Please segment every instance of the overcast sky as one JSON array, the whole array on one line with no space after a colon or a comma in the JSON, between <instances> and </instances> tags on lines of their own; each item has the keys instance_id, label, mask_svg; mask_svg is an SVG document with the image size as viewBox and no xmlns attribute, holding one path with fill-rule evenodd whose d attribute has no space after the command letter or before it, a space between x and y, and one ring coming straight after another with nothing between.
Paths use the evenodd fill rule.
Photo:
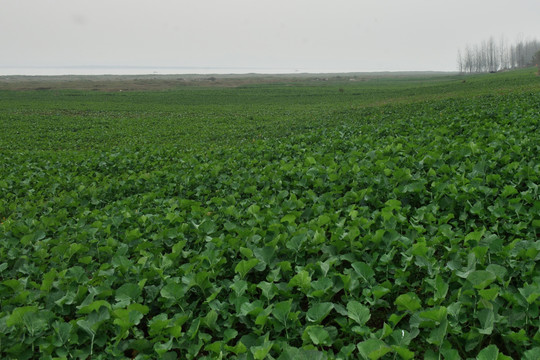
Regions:
<instances>
[{"instance_id":1,"label":"overcast sky","mask_svg":"<svg viewBox=\"0 0 540 360\"><path fill-rule=\"evenodd\" d=\"M540 39L540 0L534 0L312 0L0 0L0 67L88 66L282 68L286 69L344 71L411 70L456 70L457 50L468 44L475 44L492 36L513 41L519 36Z\"/></svg>"}]
</instances>

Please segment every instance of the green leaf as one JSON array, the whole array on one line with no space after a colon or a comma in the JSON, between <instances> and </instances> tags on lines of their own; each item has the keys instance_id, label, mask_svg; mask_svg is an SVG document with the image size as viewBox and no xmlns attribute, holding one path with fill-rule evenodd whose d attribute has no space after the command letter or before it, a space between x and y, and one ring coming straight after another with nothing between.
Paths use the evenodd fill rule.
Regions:
<instances>
[{"instance_id":1,"label":"green leaf","mask_svg":"<svg viewBox=\"0 0 540 360\"><path fill-rule=\"evenodd\" d=\"M496 280L496 276L491 272L483 270L475 270L468 274L467 279L476 289L483 289L489 285L494 281Z\"/></svg>"},{"instance_id":2,"label":"green leaf","mask_svg":"<svg viewBox=\"0 0 540 360\"><path fill-rule=\"evenodd\" d=\"M364 262L356 262L352 264L352 266L355 271L365 282L370 283L372 279L373 279L375 274L371 266L370 266Z\"/></svg>"},{"instance_id":3,"label":"green leaf","mask_svg":"<svg viewBox=\"0 0 540 360\"><path fill-rule=\"evenodd\" d=\"M94 311L98 311L101 307L104 307L111 311L112 307L110 303L104 300L98 300L93 302L88 305L79 307L78 313L83 314L88 314Z\"/></svg>"},{"instance_id":4,"label":"green leaf","mask_svg":"<svg viewBox=\"0 0 540 360\"><path fill-rule=\"evenodd\" d=\"M237 296L242 296L247 290L248 283L244 280L237 280L239 281L235 281L231 286L231 290L232 288Z\"/></svg>"},{"instance_id":5,"label":"green leaf","mask_svg":"<svg viewBox=\"0 0 540 360\"><path fill-rule=\"evenodd\" d=\"M236 266L234 270L235 272L240 274L241 278L244 278L247 273L254 267L259 263L259 259L254 258L253 259L240 261Z\"/></svg>"},{"instance_id":6,"label":"green leaf","mask_svg":"<svg viewBox=\"0 0 540 360\"><path fill-rule=\"evenodd\" d=\"M240 354L246 353L247 351L247 347L239 340L235 346L233 347L229 346L225 346L225 349L232 352L237 355Z\"/></svg>"},{"instance_id":7,"label":"green leaf","mask_svg":"<svg viewBox=\"0 0 540 360\"><path fill-rule=\"evenodd\" d=\"M267 341L265 341L263 345L256 346L252 346L250 349L251 353L252 353L255 360L261 360L265 359L271 349L273 345L273 342Z\"/></svg>"},{"instance_id":8,"label":"green leaf","mask_svg":"<svg viewBox=\"0 0 540 360\"><path fill-rule=\"evenodd\" d=\"M536 360L540 359L540 347L535 347L531 349L524 352L523 355L523 360Z\"/></svg>"},{"instance_id":9,"label":"green leaf","mask_svg":"<svg viewBox=\"0 0 540 360\"><path fill-rule=\"evenodd\" d=\"M357 344L357 347L363 359L375 360L380 358L392 350L386 343L378 339L372 338Z\"/></svg>"},{"instance_id":10,"label":"green leaf","mask_svg":"<svg viewBox=\"0 0 540 360\"><path fill-rule=\"evenodd\" d=\"M153 347L158 356L162 357L167 351L171 350L173 341L173 338L170 338L166 343L156 342Z\"/></svg>"},{"instance_id":11,"label":"green leaf","mask_svg":"<svg viewBox=\"0 0 540 360\"><path fill-rule=\"evenodd\" d=\"M59 341L59 345L57 346L61 346L67 343L68 341L73 327L72 324L63 322L56 320L52 325L53 328Z\"/></svg>"},{"instance_id":12,"label":"green leaf","mask_svg":"<svg viewBox=\"0 0 540 360\"><path fill-rule=\"evenodd\" d=\"M418 315L419 317L431 320L438 322L441 322L446 319L447 312L447 308L445 307L440 307L433 309L419 312Z\"/></svg>"},{"instance_id":13,"label":"green leaf","mask_svg":"<svg viewBox=\"0 0 540 360\"><path fill-rule=\"evenodd\" d=\"M439 326L431 331L429 336L427 340L430 343L439 346L441 346L447 333L448 323L447 319L443 320Z\"/></svg>"},{"instance_id":14,"label":"green leaf","mask_svg":"<svg viewBox=\"0 0 540 360\"><path fill-rule=\"evenodd\" d=\"M521 295L526 299L527 303L531 304L536 301L537 298L540 297L540 286L533 284L532 285L526 284L523 288L519 288L518 290Z\"/></svg>"},{"instance_id":15,"label":"green leaf","mask_svg":"<svg viewBox=\"0 0 540 360\"><path fill-rule=\"evenodd\" d=\"M207 219L206 219L199 225L198 230L207 235L213 234L217 230L217 226L214 221Z\"/></svg>"},{"instance_id":16,"label":"green leaf","mask_svg":"<svg viewBox=\"0 0 540 360\"><path fill-rule=\"evenodd\" d=\"M485 348L479 352L476 359L479 360L498 360L499 350L497 346L492 344Z\"/></svg>"},{"instance_id":17,"label":"green leaf","mask_svg":"<svg viewBox=\"0 0 540 360\"><path fill-rule=\"evenodd\" d=\"M446 297L449 287L448 283L445 281L443 279L440 275L437 275L435 279L435 298L438 299L443 299Z\"/></svg>"},{"instance_id":18,"label":"green leaf","mask_svg":"<svg viewBox=\"0 0 540 360\"><path fill-rule=\"evenodd\" d=\"M292 287L298 287L299 289L305 293L310 289L311 285L311 277L307 271L305 270L301 270L300 272L293 277L290 281L288 285Z\"/></svg>"},{"instance_id":19,"label":"green leaf","mask_svg":"<svg viewBox=\"0 0 540 360\"><path fill-rule=\"evenodd\" d=\"M406 310L411 311L415 311L421 308L421 302L417 295L414 293L410 292L410 293L403 294L397 297L394 303L394 304L398 306L398 309Z\"/></svg>"},{"instance_id":20,"label":"green leaf","mask_svg":"<svg viewBox=\"0 0 540 360\"><path fill-rule=\"evenodd\" d=\"M51 289L55 278L57 274L56 268L55 270L54 268L47 273L43 275L43 279L42 284L40 290L42 291L49 292Z\"/></svg>"},{"instance_id":21,"label":"green leaf","mask_svg":"<svg viewBox=\"0 0 540 360\"><path fill-rule=\"evenodd\" d=\"M161 314L154 316L148 323L149 329L149 333L152 337L159 334L169 325L170 321L166 313L162 313Z\"/></svg>"},{"instance_id":22,"label":"green leaf","mask_svg":"<svg viewBox=\"0 0 540 360\"><path fill-rule=\"evenodd\" d=\"M19 325L23 323L23 316L26 314L31 313L35 313L39 310L37 306L25 306L23 307L19 307L14 309L12 313L6 321L6 325L9 326L14 326Z\"/></svg>"},{"instance_id":23,"label":"green leaf","mask_svg":"<svg viewBox=\"0 0 540 360\"><path fill-rule=\"evenodd\" d=\"M415 353L404 347L400 346L393 345L392 348L403 360L409 360L414 358L415 354Z\"/></svg>"},{"instance_id":24,"label":"green leaf","mask_svg":"<svg viewBox=\"0 0 540 360\"><path fill-rule=\"evenodd\" d=\"M127 301L125 300L133 301L137 301L138 298L141 294L141 290L138 285L139 284L131 283L126 283L117 289L115 293L115 297L117 301Z\"/></svg>"},{"instance_id":25,"label":"green leaf","mask_svg":"<svg viewBox=\"0 0 540 360\"><path fill-rule=\"evenodd\" d=\"M488 289L483 289L478 291L479 295L485 300L488 301L492 301L498 296L500 289L499 287L495 286Z\"/></svg>"},{"instance_id":26,"label":"green leaf","mask_svg":"<svg viewBox=\"0 0 540 360\"><path fill-rule=\"evenodd\" d=\"M274 305L271 304L265 309L258 314L256 318L255 323L257 325L264 326L266 323L269 316L272 312Z\"/></svg>"},{"instance_id":27,"label":"green leaf","mask_svg":"<svg viewBox=\"0 0 540 360\"><path fill-rule=\"evenodd\" d=\"M216 328L216 324L218 317L218 315L216 311L212 309L207 314L203 319L204 324L211 329L212 329Z\"/></svg>"},{"instance_id":28,"label":"green leaf","mask_svg":"<svg viewBox=\"0 0 540 360\"><path fill-rule=\"evenodd\" d=\"M328 302L322 302L324 303L319 303L314 305L308 309L306 316L307 320L311 322L319 323L325 318L326 318L333 308L334 307L332 303Z\"/></svg>"},{"instance_id":29,"label":"green leaf","mask_svg":"<svg viewBox=\"0 0 540 360\"><path fill-rule=\"evenodd\" d=\"M280 322L285 325L286 325L289 313L290 313L291 309L292 299L289 300L280 302L276 304L275 305L272 311L272 315Z\"/></svg>"},{"instance_id":30,"label":"green leaf","mask_svg":"<svg viewBox=\"0 0 540 360\"><path fill-rule=\"evenodd\" d=\"M319 226L323 226L329 224L331 222L331 218L327 215L323 215L325 214L321 215L320 215L317 221L317 225Z\"/></svg>"},{"instance_id":31,"label":"green leaf","mask_svg":"<svg viewBox=\"0 0 540 360\"><path fill-rule=\"evenodd\" d=\"M347 303L347 313L349 318L350 318L360 325L363 325L370 319L371 315L368 307L364 306L359 302L354 300Z\"/></svg>"},{"instance_id":32,"label":"green leaf","mask_svg":"<svg viewBox=\"0 0 540 360\"><path fill-rule=\"evenodd\" d=\"M290 224L294 224L296 219L296 216L293 214L287 214L281 218L280 222L288 222Z\"/></svg>"},{"instance_id":33,"label":"green leaf","mask_svg":"<svg viewBox=\"0 0 540 360\"><path fill-rule=\"evenodd\" d=\"M28 332L32 336L34 336L47 328L48 328L48 324L47 319L38 312L25 312L22 317L23 323Z\"/></svg>"},{"instance_id":34,"label":"green leaf","mask_svg":"<svg viewBox=\"0 0 540 360\"><path fill-rule=\"evenodd\" d=\"M234 329L226 329L224 332L224 342L226 343L233 339L238 335L238 331L237 331Z\"/></svg>"},{"instance_id":35,"label":"green leaf","mask_svg":"<svg viewBox=\"0 0 540 360\"><path fill-rule=\"evenodd\" d=\"M501 191L501 196L505 198L518 193L517 189L513 186L509 185L505 185L502 192Z\"/></svg>"},{"instance_id":36,"label":"green leaf","mask_svg":"<svg viewBox=\"0 0 540 360\"><path fill-rule=\"evenodd\" d=\"M458 351L454 349L448 348L443 348L441 349L441 353L444 357L444 360L462 360L462 359L459 355Z\"/></svg>"},{"instance_id":37,"label":"green leaf","mask_svg":"<svg viewBox=\"0 0 540 360\"><path fill-rule=\"evenodd\" d=\"M315 326L308 326L305 331L307 334L309 338L314 345L330 345L330 335L322 326L318 325L313 325Z\"/></svg>"},{"instance_id":38,"label":"green leaf","mask_svg":"<svg viewBox=\"0 0 540 360\"><path fill-rule=\"evenodd\" d=\"M489 309L483 309L479 311L477 316L479 320L481 325L481 329L478 329L479 333L487 335L489 335L492 333L494 326L494 322L495 318L494 315L493 310Z\"/></svg>"},{"instance_id":39,"label":"green leaf","mask_svg":"<svg viewBox=\"0 0 540 360\"><path fill-rule=\"evenodd\" d=\"M486 271L488 271L494 274L498 279L502 281L505 277L507 273L507 269L504 267L500 265L496 264L491 264L486 267Z\"/></svg>"},{"instance_id":40,"label":"green leaf","mask_svg":"<svg viewBox=\"0 0 540 360\"><path fill-rule=\"evenodd\" d=\"M170 283L163 286L163 287L160 292L160 293L163 298L170 299L177 301L181 299L185 295L186 291L185 287L183 285L175 283Z\"/></svg>"}]
</instances>

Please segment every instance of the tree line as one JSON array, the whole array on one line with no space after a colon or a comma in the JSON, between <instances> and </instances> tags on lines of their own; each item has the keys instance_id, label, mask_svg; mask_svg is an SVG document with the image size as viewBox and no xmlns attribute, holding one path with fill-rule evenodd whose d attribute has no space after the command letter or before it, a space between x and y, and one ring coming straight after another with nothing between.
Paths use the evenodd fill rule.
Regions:
<instances>
[{"instance_id":1,"label":"tree line","mask_svg":"<svg viewBox=\"0 0 540 360\"><path fill-rule=\"evenodd\" d=\"M473 46L467 45L463 50L458 50L458 68L461 73L471 73L494 72L504 70L520 68L535 65L540 65L537 63L540 58L540 41L535 39L531 40L518 40L513 43L508 43L503 36L497 40L491 36L489 39Z\"/></svg>"}]
</instances>

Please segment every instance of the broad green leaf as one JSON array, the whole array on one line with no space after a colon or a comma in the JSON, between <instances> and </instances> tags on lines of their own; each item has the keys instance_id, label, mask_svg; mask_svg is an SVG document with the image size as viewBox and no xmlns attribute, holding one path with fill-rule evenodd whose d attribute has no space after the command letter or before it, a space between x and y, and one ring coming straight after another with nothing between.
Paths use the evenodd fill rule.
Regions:
<instances>
[{"instance_id":1,"label":"broad green leaf","mask_svg":"<svg viewBox=\"0 0 540 360\"><path fill-rule=\"evenodd\" d=\"M363 262L356 262L351 265L356 272L365 282L370 283L373 278L375 274L371 266Z\"/></svg>"},{"instance_id":2,"label":"broad green leaf","mask_svg":"<svg viewBox=\"0 0 540 360\"><path fill-rule=\"evenodd\" d=\"M226 343L233 339L238 335L238 331L237 331L234 329L226 329L224 332L224 342Z\"/></svg>"},{"instance_id":3,"label":"broad green leaf","mask_svg":"<svg viewBox=\"0 0 540 360\"><path fill-rule=\"evenodd\" d=\"M400 346L393 345L392 348L403 360L409 360L414 358L415 354L415 353L404 347Z\"/></svg>"},{"instance_id":4,"label":"broad green leaf","mask_svg":"<svg viewBox=\"0 0 540 360\"><path fill-rule=\"evenodd\" d=\"M43 275L43 279L41 287L41 291L49 292L51 290L55 277L56 279L57 272L54 268L47 273Z\"/></svg>"},{"instance_id":5,"label":"broad green leaf","mask_svg":"<svg viewBox=\"0 0 540 360\"><path fill-rule=\"evenodd\" d=\"M204 324L208 327L212 329L216 328L216 322L218 318L218 314L215 310L211 309L203 319Z\"/></svg>"},{"instance_id":6,"label":"broad green leaf","mask_svg":"<svg viewBox=\"0 0 540 360\"><path fill-rule=\"evenodd\" d=\"M271 283L263 281L257 285L257 288L261 289L262 294L269 300L272 300L276 294L276 286L272 283Z\"/></svg>"},{"instance_id":7,"label":"broad green leaf","mask_svg":"<svg viewBox=\"0 0 540 360\"><path fill-rule=\"evenodd\" d=\"M514 186L509 185L505 185L502 192L501 191L501 196L506 198L507 197L517 194L518 192Z\"/></svg>"},{"instance_id":8,"label":"broad green leaf","mask_svg":"<svg viewBox=\"0 0 540 360\"><path fill-rule=\"evenodd\" d=\"M205 346L204 349L211 352L218 354L222 351L223 343L222 341L216 341L212 343Z\"/></svg>"},{"instance_id":9,"label":"broad green leaf","mask_svg":"<svg viewBox=\"0 0 540 360\"><path fill-rule=\"evenodd\" d=\"M186 293L186 289L183 285L175 283L169 283L162 288L160 292L161 296L165 298L170 299L177 301L182 298L185 294Z\"/></svg>"},{"instance_id":10,"label":"broad green leaf","mask_svg":"<svg viewBox=\"0 0 540 360\"><path fill-rule=\"evenodd\" d=\"M443 299L446 297L449 287L448 283L445 281L443 279L440 275L437 275L435 279L435 291L436 289L435 295L436 299Z\"/></svg>"},{"instance_id":11,"label":"broad green leaf","mask_svg":"<svg viewBox=\"0 0 540 360\"><path fill-rule=\"evenodd\" d=\"M262 345L258 346L252 346L250 349L251 353L252 353L255 360L261 360L265 359L268 354L273 346L273 342L267 341Z\"/></svg>"},{"instance_id":12,"label":"broad green leaf","mask_svg":"<svg viewBox=\"0 0 540 360\"><path fill-rule=\"evenodd\" d=\"M61 346L67 343L68 341L73 327L72 324L63 322L56 320L52 325L53 328L55 332L59 342L59 346Z\"/></svg>"},{"instance_id":13,"label":"broad green leaf","mask_svg":"<svg viewBox=\"0 0 540 360\"><path fill-rule=\"evenodd\" d=\"M523 355L523 359L526 360L536 360L540 359L540 347L535 347L531 349L524 352Z\"/></svg>"},{"instance_id":14,"label":"broad green leaf","mask_svg":"<svg viewBox=\"0 0 540 360\"><path fill-rule=\"evenodd\" d=\"M139 284L131 283L126 283L117 289L115 293L115 297L117 301L122 301L126 300L137 301L137 300L141 293L141 291L138 285Z\"/></svg>"},{"instance_id":15,"label":"broad green leaf","mask_svg":"<svg viewBox=\"0 0 540 360\"><path fill-rule=\"evenodd\" d=\"M493 310L489 309L483 309L478 312L477 316L480 322L481 326L482 327L477 330L482 334L489 335L492 333L494 326L494 315Z\"/></svg>"},{"instance_id":16,"label":"broad green leaf","mask_svg":"<svg viewBox=\"0 0 540 360\"><path fill-rule=\"evenodd\" d=\"M486 271L488 271L492 273L499 279L502 281L504 279L507 272L507 269L504 267L500 265L496 264L491 264L486 267Z\"/></svg>"},{"instance_id":17,"label":"broad green leaf","mask_svg":"<svg viewBox=\"0 0 540 360\"><path fill-rule=\"evenodd\" d=\"M524 297L529 304L531 304L536 301L537 298L540 297L540 286L539 286L535 284L530 285L526 284L523 288L519 288L518 290L520 294Z\"/></svg>"},{"instance_id":18,"label":"broad green leaf","mask_svg":"<svg viewBox=\"0 0 540 360\"><path fill-rule=\"evenodd\" d=\"M158 342L155 343L153 348L158 355L158 356L162 357L167 351L171 350L173 342L173 338L170 338L166 343Z\"/></svg>"},{"instance_id":19,"label":"broad green leaf","mask_svg":"<svg viewBox=\"0 0 540 360\"><path fill-rule=\"evenodd\" d=\"M333 308L334 307L332 303L328 302L322 302L324 303L319 303L314 305L308 309L306 316L307 320L311 322L319 323L325 318L326 318Z\"/></svg>"},{"instance_id":20,"label":"broad green leaf","mask_svg":"<svg viewBox=\"0 0 540 360\"><path fill-rule=\"evenodd\" d=\"M500 289L500 288L496 286L492 286L491 288L479 290L478 292L481 297L485 300L488 301L492 301L498 296Z\"/></svg>"},{"instance_id":21,"label":"broad green leaf","mask_svg":"<svg viewBox=\"0 0 540 360\"><path fill-rule=\"evenodd\" d=\"M296 219L296 216L293 214L287 214L281 218L280 222L288 222L290 224L294 224Z\"/></svg>"},{"instance_id":22,"label":"broad green leaf","mask_svg":"<svg viewBox=\"0 0 540 360\"><path fill-rule=\"evenodd\" d=\"M275 305L272 311L272 315L279 321L283 324L287 323L288 316L291 310L292 299L291 299L287 301L283 301L276 304Z\"/></svg>"},{"instance_id":23,"label":"broad green leaf","mask_svg":"<svg viewBox=\"0 0 540 360\"><path fill-rule=\"evenodd\" d=\"M446 336L448 327L448 322L445 318L439 326L431 331L429 336L427 339L428 342L435 345L440 346L441 346Z\"/></svg>"},{"instance_id":24,"label":"broad green leaf","mask_svg":"<svg viewBox=\"0 0 540 360\"><path fill-rule=\"evenodd\" d=\"M410 292L410 293L403 294L397 297L394 303L398 306L399 310L400 309L411 311L415 311L421 308L421 302L417 295L414 293Z\"/></svg>"},{"instance_id":25,"label":"broad green leaf","mask_svg":"<svg viewBox=\"0 0 540 360\"><path fill-rule=\"evenodd\" d=\"M386 343L378 339L372 338L357 344L359 352L363 359L375 360L380 358L392 350Z\"/></svg>"},{"instance_id":26,"label":"broad green leaf","mask_svg":"<svg viewBox=\"0 0 540 360\"><path fill-rule=\"evenodd\" d=\"M153 336L160 334L170 323L170 321L168 318L167 314L163 313L160 314L155 316L148 322L149 328L149 334Z\"/></svg>"},{"instance_id":27,"label":"broad green leaf","mask_svg":"<svg viewBox=\"0 0 540 360\"><path fill-rule=\"evenodd\" d=\"M375 298L375 299L379 299L390 292L392 291L386 287L379 285L375 285L371 290L371 292Z\"/></svg>"},{"instance_id":28,"label":"broad green leaf","mask_svg":"<svg viewBox=\"0 0 540 360\"><path fill-rule=\"evenodd\" d=\"M232 288L237 296L242 296L247 290L248 283L244 280L237 280L239 281L235 281L231 286L231 290Z\"/></svg>"},{"instance_id":29,"label":"broad green leaf","mask_svg":"<svg viewBox=\"0 0 540 360\"><path fill-rule=\"evenodd\" d=\"M330 335L322 326L318 325L313 325L315 326L308 326L305 331L309 337L309 338L314 345L330 345Z\"/></svg>"},{"instance_id":30,"label":"broad green leaf","mask_svg":"<svg viewBox=\"0 0 540 360\"><path fill-rule=\"evenodd\" d=\"M306 292L310 289L311 285L311 277L307 271L306 270L302 270L294 276L289 282L289 286L293 287L297 287L305 293Z\"/></svg>"},{"instance_id":31,"label":"broad green leaf","mask_svg":"<svg viewBox=\"0 0 540 360\"><path fill-rule=\"evenodd\" d=\"M443 354L444 360L462 360L457 350L450 348L442 348L441 351L442 356Z\"/></svg>"},{"instance_id":32,"label":"broad green leaf","mask_svg":"<svg viewBox=\"0 0 540 360\"><path fill-rule=\"evenodd\" d=\"M440 307L433 309L419 312L418 315L419 317L431 320L438 322L441 322L446 319L447 312L447 308L445 307Z\"/></svg>"},{"instance_id":33,"label":"broad green leaf","mask_svg":"<svg viewBox=\"0 0 540 360\"><path fill-rule=\"evenodd\" d=\"M39 312L25 312L22 316L23 323L28 332L32 337L44 330L48 327L48 323L46 318Z\"/></svg>"},{"instance_id":34,"label":"broad green leaf","mask_svg":"<svg viewBox=\"0 0 540 360\"><path fill-rule=\"evenodd\" d=\"M92 312L93 311L97 311L102 307L104 307L111 311L112 307L110 303L104 300L97 300L85 306L81 306L78 311L78 313L83 314L88 314Z\"/></svg>"},{"instance_id":35,"label":"broad green leaf","mask_svg":"<svg viewBox=\"0 0 540 360\"><path fill-rule=\"evenodd\" d=\"M273 305L271 305L269 306L258 314L255 320L255 324L257 325L264 326L266 323L270 314L271 314L273 309Z\"/></svg>"},{"instance_id":36,"label":"broad green leaf","mask_svg":"<svg viewBox=\"0 0 540 360\"><path fill-rule=\"evenodd\" d=\"M485 288L494 281L496 280L496 276L491 272L483 270L475 270L477 271L473 271L467 276L467 280L477 289L483 289Z\"/></svg>"},{"instance_id":37,"label":"broad green leaf","mask_svg":"<svg viewBox=\"0 0 540 360\"><path fill-rule=\"evenodd\" d=\"M247 273L254 267L259 263L259 259L254 258L253 259L240 261L236 266L234 270L237 274L238 272L243 279Z\"/></svg>"},{"instance_id":38,"label":"broad green leaf","mask_svg":"<svg viewBox=\"0 0 540 360\"><path fill-rule=\"evenodd\" d=\"M348 317L350 318L360 325L363 325L370 319L371 315L368 307L365 306L358 302L353 300L347 303L347 307Z\"/></svg>"},{"instance_id":39,"label":"broad green leaf","mask_svg":"<svg viewBox=\"0 0 540 360\"><path fill-rule=\"evenodd\" d=\"M253 252L256 258L261 262L265 264L270 265L275 257L276 250L272 247L268 246L266 246L262 248L255 248Z\"/></svg>"},{"instance_id":40,"label":"broad green leaf","mask_svg":"<svg viewBox=\"0 0 540 360\"><path fill-rule=\"evenodd\" d=\"M239 340L234 347L225 345L225 349L232 352L237 355L240 354L246 353L247 351L247 347Z\"/></svg>"},{"instance_id":41,"label":"broad green leaf","mask_svg":"<svg viewBox=\"0 0 540 360\"><path fill-rule=\"evenodd\" d=\"M12 313L6 321L6 325L8 326L12 326L21 325L23 322L23 317L25 314L32 313L37 313L39 307L35 306L25 306L23 307L19 307L14 309Z\"/></svg>"},{"instance_id":42,"label":"broad green leaf","mask_svg":"<svg viewBox=\"0 0 540 360\"><path fill-rule=\"evenodd\" d=\"M478 354L476 359L479 360L498 360L499 350L497 346L492 344L481 350Z\"/></svg>"}]
</instances>

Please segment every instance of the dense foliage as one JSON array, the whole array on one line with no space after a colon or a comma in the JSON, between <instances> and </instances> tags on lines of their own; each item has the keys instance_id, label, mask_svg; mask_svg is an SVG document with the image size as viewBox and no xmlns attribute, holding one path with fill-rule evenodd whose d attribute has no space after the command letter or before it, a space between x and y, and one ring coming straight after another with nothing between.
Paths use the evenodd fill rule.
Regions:
<instances>
[{"instance_id":1,"label":"dense foliage","mask_svg":"<svg viewBox=\"0 0 540 360\"><path fill-rule=\"evenodd\" d=\"M540 87L536 78L523 90L491 91L489 77L479 78L475 88L491 94L471 96L451 94L445 98L382 104L416 89L421 94L426 83L410 80L400 93L399 79L378 93L367 84L348 84L343 92L330 85L313 88L184 89L163 93L98 94L79 92L6 93L1 105L0 224L0 358L49 358L108 359L114 358L363 359L461 359L540 358L540 194ZM109 96L112 100L101 105L79 98ZM17 108L27 97L27 108ZM246 95L235 103L234 94Z\"/></svg>"}]
</instances>

